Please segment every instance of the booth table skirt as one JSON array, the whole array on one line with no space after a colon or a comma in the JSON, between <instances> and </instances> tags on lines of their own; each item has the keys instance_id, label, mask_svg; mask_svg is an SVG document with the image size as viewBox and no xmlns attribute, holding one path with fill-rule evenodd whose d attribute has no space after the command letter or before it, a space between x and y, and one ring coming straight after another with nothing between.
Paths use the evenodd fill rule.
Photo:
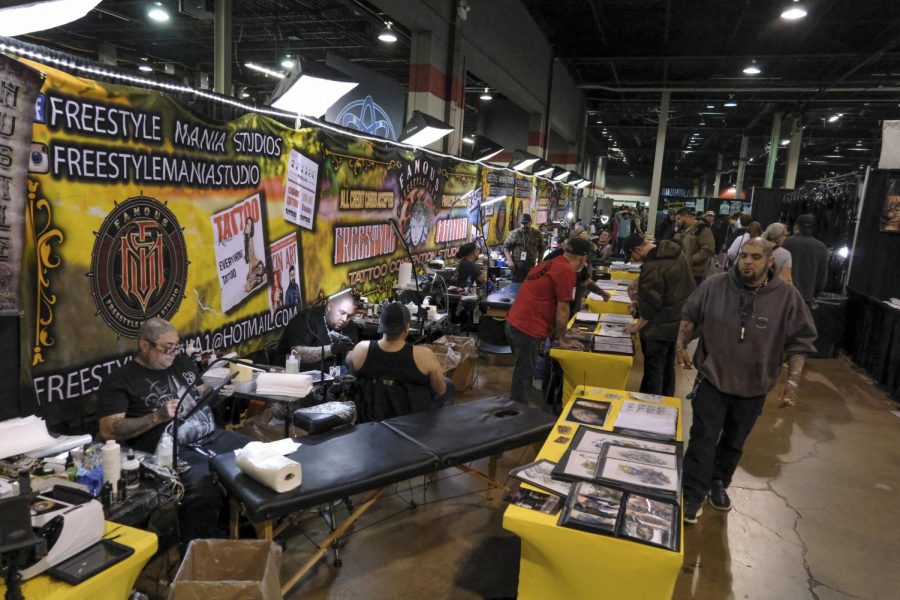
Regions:
<instances>
[{"instance_id":1,"label":"booth table skirt","mask_svg":"<svg viewBox=\"0 0 900 600\"><path fill-rule=\"evenodd\" d=\"M610 279L615 280L633 280L638 278L640 274L639 270L635 272L630 271L614 270L609 271L610 275Z\"/></svg>"},{"instance_id":2,"label":"booth table skirt","mask_svg":"<svg viewBox=\"0 0 900 600\"><path fill-rule=\"evenodd\" d=\"M567 400L577 386L581 385L622 389L626 387L633 362L633 356L597 353L586 351L565 350L560 348L553 348L550 353L551 357L559 362L564 372L562 398Z\"/></svg>"},{"instance_id":3,"label":"booth table skirt","mask_svg":"<svg viewBox=\"0 0 900 600\"><path fill-rule=\"evenodd\" d=\"M134 548L134 554L106 570L76 586L57 581L46 575L41 575L22 584L23 597L28 600L124 600L128 597L140 572L157 550L157 536L153 533L106 521L104 536L126 546ZM0 579L0 594L5 594L6 587Z\"/></svg>"},{"instance_id":4,"label":"booth table skirt","mask_svg":"<svg viewBox=\"0 0 900 600\"><path fill-rule=\"evenodd\" d=\"M598 299L586 298L585 303L589 311L596 313L629 314L629 308L630 304L625 302L609 301L603 301Z\"/></svg>"},{"instance_id":5,"label":"booth table skirt","mask_svg":"<svg viewBox=\"0 0 900 600\"><path fill-rule=\"evenodd\" d=\"M634 542L557 526L558 515L549 515L510 504L503 515L503 527L522 539L518 591L519 600L562 598L569 600L591 600L600 598L645 600L670 599L683 562L683 551L673 552ZM620 399L614 400L604 430L611 430L621 404L629 393L621 390L595 390L578 387L574 392L580 396L610 401L609 395L618 395ZM557 462L568 445L553 442L558 435L555 428L537 457ZM666 398L662 403L679 407L677 439L681 441L681 401L676 398ZM567 398L566 409L557 423L576 426L565 419L573 398Z\"/></svg>"}]
</instances>

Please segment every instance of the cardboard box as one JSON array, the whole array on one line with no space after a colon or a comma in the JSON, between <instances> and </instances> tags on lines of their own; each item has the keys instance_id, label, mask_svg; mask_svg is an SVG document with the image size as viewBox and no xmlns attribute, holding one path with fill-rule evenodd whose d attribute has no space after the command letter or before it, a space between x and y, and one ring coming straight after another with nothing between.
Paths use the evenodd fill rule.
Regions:
<instances>
[{"instance_id":1,"label":"cardboard box","mask_svg":"<svg viewBox=\"0 0 900 600\"><path fill-rule=\"evenodd\" d=\"M474 385L475 377L475 357L469 357L462 360L456 368L446 374L452 379L454 387L457 392L462 392L468 389Z\"/></svg>"},{"instance_id":2,"label":"cardboard box","mask_svg":"<svg viewBox=\"0 0 900 600\"><path fill-rule=\"evenodd\" d=\"M283 600L280 582L281 548L272 542L261 540L228 540L211 539L192 541L170 588L168 600Z\"/></svg>"}]
</instances>

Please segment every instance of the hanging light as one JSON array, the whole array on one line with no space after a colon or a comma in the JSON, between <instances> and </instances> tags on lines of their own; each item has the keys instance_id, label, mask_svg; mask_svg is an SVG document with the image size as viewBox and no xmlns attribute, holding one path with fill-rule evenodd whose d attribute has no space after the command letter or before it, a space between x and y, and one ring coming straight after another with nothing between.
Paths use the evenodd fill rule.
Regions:
<instances>
[{"instance_id":1,"label":"hanging light","mask_svg":"<svg viewBox=\"0 0 900 600\"><path fill-rule=\"evenodd\" d=\"M484 87L484 92L479 96L480 100L485 101L490 101L494 98L490 92L488 87Z\"/></svg>"},{"instance_id":2,"label":"hanging light","mask_svg":"<svg viewBox=\"0 0 900 600\"><path fill-rule=\"evenodd\" d=\"M149 10L147 14L149 18L157 22L165 22L169 21L170 17L169 13L163 8L161 2L155 2L154 7Z\"/></svg>"},{"instance_id":3,"label":"hanging light","mask_svg":"<svg viewBox=\"0 0 900 600\"><path fill-rule=\"evenodd\" d=\"M750 65L749 65L743 69L743 73L747 75L758 75L762 72L758 65L757 65L755 60L753 60Z\"/></svg>"},{"instance_id":4,"label":"hanging light","mask_svg":"<svg viewBox=\"0 0 900 600\"><path fill-rule=\"evenodd\" d=\"M424 147L440 139L454 131L453 127L443 122L436 118L415 109L412 116L405 126L400 138L400 142L418 147Z\"/></svg>"},{"instance_id":5,"label":"hanging light","mask_svg":"<svg viewBox=\"0 0 900 600\"><path fill-rule=\"evenodd\" d=\"M378 38L381 41L387 43L393 43L397 42L398 38L396 34L392 28L392 23L389 21L385 21L385 28L379 33Z\"/></svg>"},{"instance_id":6,"label":"hanging light","mask_svg":"<svg viewBox=\"0 0 900 600\"><path fill-rule=\"evenodd\" d=\"M153 70L152 66L146 63L141 63L138 65L138 69L143 72L152 72Z\"/></svg>"},{"instance_id":7,"label":"hanging light","mask_svg":"<svg viewBox=\"0 0 900 600\"><path fill-rule=\"evenodd\" d=\"M292 56L288 54L280 63L283 68L290 70L295 66L295 61L290 57Z\"/></svg>"},{"instance_id":8,"label":"hanging light","mask_svg":"<svg viewBox=\"0 0 900 600\"><path fill-rule=\"evenodd\" d=\"M540 160L540 157L522 150L516 150L508 164L508 168L518 171L524 171Z\"/></svg>"},{"instance_id":9,"label":"hanging light","mask_svg":"<svg viewBox=\"0 0 900 600\"><path fill-rule=\"evenodd\" d=\"M324 65L311 62L305 65L297 64L287 76L281 75L281 80L270 98L270 105L275 108L317 118L322 115L345 94L357 86L358 82L352 80L345 75Z\"/></svg>"},{"instance_id":10,"label":"hanging light","mask_svg":"<svg viewBox=\"0 0 900 600\"><path fill-rule=\"evenodd\" d=\"M793 3L787 6L780 15L782 19L792 21L801 19L807 16L807 12L803 6L799 4L798 0L793 0Z\"/></svg>"}]
</instances>

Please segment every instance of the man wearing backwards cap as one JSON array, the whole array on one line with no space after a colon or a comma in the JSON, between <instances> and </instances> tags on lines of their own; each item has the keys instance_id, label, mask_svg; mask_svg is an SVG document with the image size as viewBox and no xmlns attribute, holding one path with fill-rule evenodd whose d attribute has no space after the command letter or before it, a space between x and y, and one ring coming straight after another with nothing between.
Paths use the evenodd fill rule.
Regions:
<instances>
[{"instance_id":1,"label":"man wearing backwards cap","mask_svg":"<svg viewBox=\"0 0 900 600\"><path fill-rule=\"evenodd\" d=\"M513 271L512 281L517 282L522 282L529 271L540 259L543 253L543 236L538 230L532 227L532 219L530 214L524 213L520 219L521 226L509 233L503 245L508 264Z\"/></svg>"},{"instance_id":2,"label":"man wearing backwards cap","mask_svg":"<svg viewBox=\"0 0 900 600\"><path fill-rule=\"evenodd\" d=\"M538 264L529 271L511 307L507 318L506 333L515 356L515 362L510 395L512 400L523 403L527 402L527 391L532 385L535 358L540 344L549 336L557 337L562 348L580 349L580 343L565 337L566 327L570 316L569 305L573 298L573 289L576 284L576 273L584 267L590 247L589 241L578 238L568 240L564 255Z\"/></svg>"},{"instance_id":3,"label":"man wearing backwards cap","mask_svg":"<svg viewBox=\"0 0 900 600\"><path fill-rule=\"evenodd\" d=\"M487 272L476 262L478 255L477 246L473 241L462 245L458 250L455 256L459 259L459 263L454 274L453 279L460 287L467 287L472 282L476 284L484 284L487 279Z\"/></svg>"},{"instance_id":4,"label":"man wearing backwards cap","mask_svg":"<svg viewBox=\"0 0 900 600\"><path fill-rule=\"evenodd\" d=\"M406 342L409 332L410 314L406 306L398 302L386 304L382 311L378 333L382 335L381 339L376 341L363 341L357 344L347 356L346 363L351 372L357 376L381 380L387 384L410 384L430 388L431 392L431 403L416 405L413 400L411 410L402 412L416 412L452 404L454 391L452 382L444 376L443 369L431 349L423 346L415 346ZM394 416L388 413L380 416Z\"/></svg>"}]
</instances>

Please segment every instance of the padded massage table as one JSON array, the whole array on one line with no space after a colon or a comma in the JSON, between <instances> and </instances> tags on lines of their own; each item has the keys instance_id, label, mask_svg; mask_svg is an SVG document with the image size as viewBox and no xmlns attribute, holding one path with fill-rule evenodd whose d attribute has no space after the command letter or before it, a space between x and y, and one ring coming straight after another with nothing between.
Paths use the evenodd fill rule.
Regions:
<instances>
[{"instance_id":1,"label":"padded massage table","mask_svg":"<svg viewBox=\"0 0 900 600\"><path fill-rule=\"evenodd\" d=\"M303 444L288 457L302 464L302 486L280 495L240 472L231 452L211 459L210 467L231 499L231 536L237 538L238 519L240 511L255 525L260 537L271 540L276 532L272 522L324 504L328 504L331 535L319 544L316 553L282 586L285 594L324 556L331 545L335 551L335 566L341 566L336 542L378 499L389 485L450 467L456 467L498 488L506 487L495 479L496 456L504 451L543 441L556 421L553 416L504 398L494 397L425 412L376 421L297 439ZM334 517L334 501L365 492L373 492L338 527ZM490 456L488 475L473 470L463 463Z\"/></svg>"}]
</instances>

